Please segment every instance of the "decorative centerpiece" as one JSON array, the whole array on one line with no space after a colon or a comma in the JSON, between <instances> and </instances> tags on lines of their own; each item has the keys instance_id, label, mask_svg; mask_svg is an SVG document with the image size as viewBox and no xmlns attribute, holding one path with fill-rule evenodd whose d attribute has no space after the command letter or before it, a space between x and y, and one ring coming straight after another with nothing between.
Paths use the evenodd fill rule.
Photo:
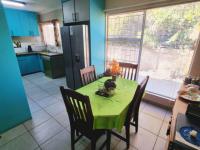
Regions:
<instances>
[{"instance_id":1,"label":"decorative centerpiece","mask_svg":"<svg viewBox=\"0 0 200 150\"><path fill-rule=\"evenodd\" d=\"M109 67L104 74L106 76L112 76L112 80L115 81L116 81L117 76L121 75L120 74L120 68L119 63L115 60L113 60L109 65Z\"/></svg>"},{"instance_id":2,"label":"decorative centerpiece","mask_svg":"<svg viewBox=\"0 0 200 150\"><path fill-rule=\"evenodd\" d=\"M105 90L108 95L113 95L115 93L116 83L112 80L114 79L110 79L106 80L104 84Z\"/></svg>"},{"instance_id":3,"label":"decorative centerpiece","mask_svg":"<svg viewBox=\"0 0 200 150\"><path fill-rule=\"evenodd\" d=\"M104 82L104 86L100 86L102 87L97 90L99 91L96 91L96 94L101 96L108 97L109 97L115 94L115 90L117 85L116 85L115 81L116 81L118 75L120 75L120 70L119 63L115 60L113 60L110 64L110 66L106 71L104 74L104 76L112 76L112 79L109 79Z\"/></svg>"},{"instance_id":4,"label":"decorative centerpiece","mask_svg":"<svg viewBox=\"0 0 200 150\"><path fill-rule=\"evenodd\" d=\"M113 79L109 79L105 81L104 84L103 88L98 89L98 91L96 91L96 94L102 96L106 97L110 97L110 96L114 95L116 86L115 80L114 82Z\"/></svg>"}]
</instances>

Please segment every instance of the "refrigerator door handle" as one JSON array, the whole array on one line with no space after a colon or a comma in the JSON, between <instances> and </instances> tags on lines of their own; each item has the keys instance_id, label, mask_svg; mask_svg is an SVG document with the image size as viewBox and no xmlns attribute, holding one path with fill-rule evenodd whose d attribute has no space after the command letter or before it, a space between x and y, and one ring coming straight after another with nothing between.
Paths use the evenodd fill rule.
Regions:
<instances>
[{"instance_id":1,"label":"refrigerator door handle","mask_svg":"<svg viewBox=\"0 0 200 150\"><path fill-rule=\"evenodd\" d=\"M75 14L76 21L79 21L79 13L77 11Z\"/></svg>"},{"instance_id":2,"label":"refrigerator door handle","mask_svg":"<svg viewBox=\"0 0 200 150\"><path fill-rule=\"evenodd\" d=\"M72 26L69 27L70 31L70 36L73 36L73 30Z\"/></svg>"},{"instance_id":3,"label":"refrigerator door handle","mask_svg":"<svg viewBox=\"0 0 200 150\"><path fill-rule=\"evenodd\" d=\"M80 57L77 53L75 56L75 60L76 62L80 62Z\"/></svg>"},{"instance_id":4,"label":"refrigerator door handle","mask_svg":"<svg viewBox=\"0 0 200 150\"><path fill-rule=\"evenodd\" d=\"M72 19L75 23L76 19L76 14L74 13L72 13Z\"/></svg>"}]
</instances>

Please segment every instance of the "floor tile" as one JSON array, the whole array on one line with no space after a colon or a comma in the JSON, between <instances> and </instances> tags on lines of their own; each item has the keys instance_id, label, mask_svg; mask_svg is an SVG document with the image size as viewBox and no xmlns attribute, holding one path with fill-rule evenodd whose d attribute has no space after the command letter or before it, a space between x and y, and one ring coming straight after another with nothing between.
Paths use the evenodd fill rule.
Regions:
<instances>
[{"instance_id":1,"label":"floor tile","mask_svg":"<svg viewBox=\"0 0 200 150\"><path fill-rule=\"evenodd\" d=\"M21 135L27 131L25 127L22 125L20 125L16 127L11 129L6 132L0 135L2 136L0 140L0 146L6 143L7 143L13 139Z\"/></svg>"},{"instance_id":2,"label":"floor tile","mask_svg":"<svg viewBox=\"0 0 200 150\"><path fill-rule=\"evenodd\" d=\"M120 141L120 143L116 145L117 146L113 149L116 150L127 150L126 147L126 143L124 141ZM129 150L137 150L137 148L133 147L135 146L130 145Z\"/></svg>"},{"instance_id":3,"label":"floor tile","mask_svg":"<svg viewBox=\"0 0 200 150\"><path fill-rule=\"evenodd\" d=\"M31 74L29 75L23 76L25 79L30 80L42 77L44 76L44 73L40 72L38 73Z\"/></svg>"},{"instance_id":4,"label":"floor tile","mask_svg":"<svg viewBox=\"0 0 200 150\"><path fill-rule=\"evenodd\" d=\"M42 150L65 150L70 149L71 144L71 140L70 133L65 130L64 130L52 138L48 140L48 141L41 145Z\"/></svg>"},{"instance_id":5,"label":"floor tile","mask_svg":"<svg viewBox=\"0 0 200 150\"><path fill-rule=\"evenodd\" d=\"M54 87L46 88L45 90L49 95L53 95L61 93L60 92L59 86L52 86Z\"/></svg>"},{"instance_id":6,"label":"floor tile","mask_svg":"<svg viewBox=\"0 0 200 150\"><path fill-rule=\"evenodd\" d=\"M34 150L39 146L28 132L27 132L22 135L14 139L8 143L4 145L1 148L0 146L0 150Z\"/></svg>"},{"instance_id":7,"label":"floor tile","mask_svg":"<svg viewBox=\"0 0 200 150\"><path fill-rule=\"evenodd\" d=\"M134 129L131 127L131 130L133 129L130 134L130 144L135 148L141 150L152 150L156 141L157 136L151 133L144 129L140 128L139 127L138 133L135 133Z\"/></svg>"},{"instance_id":8,"label":"floor tile","mask_svg":"<svg viewBox=\"0 0 200 150\"><path fill-rule=\"evenodd\" d=\"M66 112L66 109L64 103L59 101L59 102L56 103L49 106L45 108L44 108L50 115L55 116L60 113L65 112Z\"/></svg>"},{"instance_id":9,"label":"floor tile","mask_svg":"<svg viewBox=\"0 0 200 150\"><path fill-rule=\"evenodd\" d=\"M24 77L22 77L22 80L24 85L27 84L31 84L31 82Z\"/></svg>"},{"instance_id":10,"label":"floor tile","mask_svg":"<svg viewBox=\"0 0 200 150\"><path fill-rule=\"evenodd\" d=\"M31 82L32 82L37 85L39 86L40 85L45 84L52 81L53 79L43 76L42 77L31 80Z\"/></svg>"},{"instance_id":11,"label":"floor tile","mask_svg":"<svg viewBox=\"0 0 200 150\"><path fill-rule=\"evenodd\" d=\"M47 82L37 85L44 90L48 88L51 88L56 86L57 88L58 86L55 85L53 81L54 80Z\"/></svg>"},{"instance_id":12,"label":"floor tile","mask_svg":"<svg viewBox=\"0 0 200 150\"><path fill-rule=\"evenodd\" d=\"M38 126L30 131L32 135L39 144L41 144L45 142L50 139L50 138L54 136L63 130L64 128L53 119L51 119Z\"/></svg>"},{"instance_id":13,"label":"floor tile","mask_svg":"<svg viewBox=\"0 0 200 150\"><path fill-rule=\"evenodd\" d=\"M142 101L141 102L140 107L140 111L143 111L144 107L145 109L146 103L147 102Z\"/></svg>"},{"instance_id":14,"label":"floor tile","mask_svg":"<svg viewBox=\"0 0 200 150\"><path fill-rule=\"evenodd\" d=\"M36 127L41 124L50 119L51 118L50 115L43 110L33 113L32 114L32 119L27 121L24 123L25 127L29 130Z\"/></svg>"},{"instance_id":15,"label":"floor tile","mask_svg":"<svg viewBox=\"0 0 200 150\"><path fill-rule=\"evenodd\" d=\"M40 101L44 99L44 98L49 96L49 94L48 93L44 91L39 91L41 92L32 93L27 95L31 97L32 100L33 98L33 101Z\"/></svg>"},{"instance_id":16,"label":"floor tile","mask_svg":"<svg viewBox=\"0 0 200 150\"><path fill-rule=\"evenodd\" d=\"M162 139L163 138L158 138L155 145L154 150L165 150L166 144L166 140Z\"/></svg>"},{"instance_id":17,"label":"floor tile","mask_svg":"<svg viewBox=\"0 0 200 150\"><path fill-rule=\"evenodd\" d=\"M42 91L43 91L40 87L36 86L32 88L27 88L26 90L27 94L33 94L38 93Z\"/></svg>"},{"instance_id":18,"label":"floor tile","mask_svg":"<svg viewBox=\"0 0 200 150\"><path fill-rule=\"evenodd\" d=\"M51 105L56 103L60 101L57 99L55 99L57 98L53 96L49 96L44 98L41 100L36 102L43 108L44 108Z\"/></svg>"},{"instance_id":19,"label":"floor tile","mask_svg":"<svg viewBox=\"0 0 200 150\"><path fill-rule=\"evenodd\" d=\"M164 121L160 130L159 136L165 139L167 139L168 136L166 135L168 127L169 124L165 122Z\"/></svg>"},{"instance_id":20,"label":"floor tile","mask_svg":"<svg viewBox=\"0 0 200 150\"><path fill-rule=\"evenodd\" d=\"M160 108L154 105L150 104L146 104L143 110L143 112L149 114L162 120L164 120L165 114L166 114L166 110L162 108Z\"/></svg>"},{"instance_id":21,"label":"floor tile","mask_svg":"<svg viewBox=\"0 0 200 150\"><path fill-rule=\"evenodd\" d=\"M62 78L55 79L54 81L53 81L55 85L60 86L66 86L66 78L64 77Z\"/></svg>"},{"instance_id":22,"label":"floor tile","mask_svg":"<svg viewBox=\"0 0 200 150\"><path fill-rule=\"evenodd\" d=\"M31 82L27 80L23 80L23 84L26 90L27 89L36 88L36 85Z\"/></svg>"},{"instance_id":23,"label":"floor tile","mask_svg":"<svg viewBox=\"0 0 200 150\"><path fill-rule=\"evenodd\" d=\"M60 113L54 117L61 125L69 130L70 128L70 124L67 112L64 112Z\"/></svg>"},{"instance_id":24,"label":"floor tile","mask_svg":"<svg viewBox=\"0 0 200 150\"><path fill-rule=\"evenodd\" d=\"M165 116L164 121L168 123L170 120L171 122L171 118L172 112L171 111L167 111L166 115Z\"/></svg>"},{"instance_id":25,"label":"floor tile","mask_svg":"<svg viewBox=\"0 0 200 150\"><path fill-rule=\"evenodd\" d=\"M52 96L56 97L56 99L63 101L63 99L61 93L58 93Z\"/></svg>"},{"instance_id":26,"label":"floor tile","mask_svg":"<svg viewBox=\"0 0 200 150\"><path fill-rule=\"evenodd\" d=\"M41 110L41 107L33 101L31 100L28 101L28 102L31 113L33 113Z\"/></svg>"},{"instance_id":27,"label":"floor tile","mask_svg":"<svg viewBox=\"0 0 200 150\"><path fill-rule=\"evenodd\" d=\"M84 147L84 150L91 150L91 141L85 137L84 136L79 140L82 145L84 145L85 149ZM96 149L100 149L100 148L105 141L106 139L106 135L103 135L97 140L96 145ZM110 149L113 150L114 150L114 147L121 141L113 136L111 136L111 144ZM103 150L106 150L106 146L104 146Z\"/></svg>"},{"instance_id":28,"label":"floor tile","mask_svg":"<svg viewBox=\"0 0 200 150\"><path fill-rule=\"evenodd\" d=\"M141 127L146 129L155 134L158 135L162 125L162 120L156 118L151 116L144 113L141 113L139 116L139 126L141 126Z\"/></svg>"}]
</instances>

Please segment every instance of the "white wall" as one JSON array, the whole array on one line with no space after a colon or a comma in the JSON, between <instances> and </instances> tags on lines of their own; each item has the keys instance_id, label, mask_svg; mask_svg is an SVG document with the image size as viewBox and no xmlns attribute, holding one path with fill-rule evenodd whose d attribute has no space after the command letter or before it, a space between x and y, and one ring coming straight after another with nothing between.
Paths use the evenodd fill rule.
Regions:
<instances>
[{"instance_id":1,"label":"white wall","mask_svg":"<svg viewBox=\"0 0 200 150\"><path fill-rule=\"evenodd\" d=\"M48 21L55 19L58 19L60 23L61 27L63 24L63 18L62 9L58 9L44 14L42 14L40 16L40 20L41 22Z\"/></svg>"}]
</instances>

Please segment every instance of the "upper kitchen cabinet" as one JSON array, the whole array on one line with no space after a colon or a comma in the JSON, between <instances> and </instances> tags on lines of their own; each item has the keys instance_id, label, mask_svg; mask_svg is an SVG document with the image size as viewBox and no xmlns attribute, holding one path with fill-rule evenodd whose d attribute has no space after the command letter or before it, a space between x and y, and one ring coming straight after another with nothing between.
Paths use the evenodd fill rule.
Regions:
<instances>
[{"instance_id":1,"label":"upper kitchen cabinet","mask_svg":"<svg viewBox=\"0 0 200 150\"><path fill-rule=\"evenodd\" d=\"M5 10L7 21L11 36L39 36L39 29L38 24L37 13L33 12L19 10L6 8Z\"/></svg>"},{"instance_id":2,"label":"upper kitchen cabinet","mask_svg":"<svg viewBox=\"0 0 200 150\"><path fill-rule=\"evenodd\" d=\"M64 23L68 23L75 22L75 11L74 4L74 0L65 0L67 1L63 1L62 6L63 4L63 11Z\"/></svg>"},{"instance_id":3,"label":"upper kitchen cabinet","mask_svg":"<svg viewBox=\"0 0 200 150\"><path fill-rule=\"evenodd\" d=\"M77 22L85 21L89 21L89 0L75 0L75 17Z\"/></svg>"},{"instance_id":4,"label":"upper kitchen cabinet","mask_svg":"<svg viewBox=\"0 0 200 150\"><path fill-rule=\"evenodd\" d=\"M73 23L78 22L89 21L89 0L62 0L63 10L64 19L64 23Z\"/></svg>"}]
</instances>

